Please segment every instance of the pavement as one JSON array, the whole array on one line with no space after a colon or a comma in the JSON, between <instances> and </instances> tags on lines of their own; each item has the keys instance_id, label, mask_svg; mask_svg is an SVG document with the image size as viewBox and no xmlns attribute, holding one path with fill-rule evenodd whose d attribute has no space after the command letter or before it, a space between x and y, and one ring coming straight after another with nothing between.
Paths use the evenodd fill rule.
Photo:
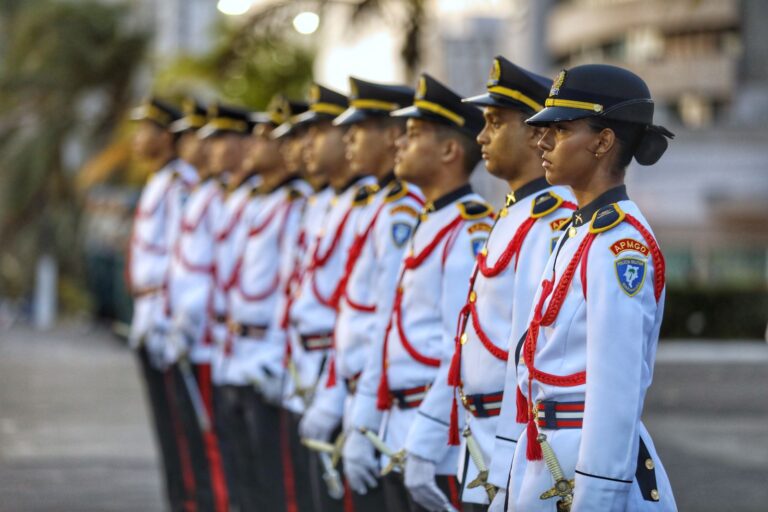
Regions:
<instances>
[{"instance_id":1,"label":"pavement","mask_svg":"<svg viewBox=\"0 0 768 512\"><path fill-rule=\"evenodd\" d=\"M0 332L0 512L163 512L156 457L135 362L126 347L103 329L69 325L44 334L20 327ZM768 346L763 342L677 342L666 340L660 346L654 384L647 397L644 418L671 479L680 511L764 512L768 506Z\"/></svg>"}]
</instances>

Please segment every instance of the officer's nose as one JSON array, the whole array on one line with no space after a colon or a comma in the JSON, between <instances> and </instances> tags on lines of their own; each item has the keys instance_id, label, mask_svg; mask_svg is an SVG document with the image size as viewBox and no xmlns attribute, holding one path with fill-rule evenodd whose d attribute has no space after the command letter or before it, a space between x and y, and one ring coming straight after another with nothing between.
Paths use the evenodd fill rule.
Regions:
<instances>
[{"instance_id":1,"label":"officer's nose","mask_svg":"<svg viewBox=\"0 0 768 512\"><path fill-rule=\"evenodd\" d=\"M544 151L551 151L553 148L553 130L548 126L543 132L537 144L538 148Z\"/></svg>"},{"instance_id":2,"label":"officer's nose","mask_svg":"<svg viewBox=\"0 0 768 512\"><path fill-rule=\"evenodd\" d=\"M487 145L490 141L488 137L487 132L489 125L488 121L487 123L486 121L482 130L478 135L476 139L477 143L482 146Z\"/></svg>"},{"instance_id":3,"label":"officer's nose","mask_svg":"<svg viewBox=\"0 0 768 512\"><path fill-rule=\"evenodd\" d=\"M407 134L403 134L397 138L395 142L395 145L398 150L404 150L407 145Z\"/></svg>"}]
</instances>

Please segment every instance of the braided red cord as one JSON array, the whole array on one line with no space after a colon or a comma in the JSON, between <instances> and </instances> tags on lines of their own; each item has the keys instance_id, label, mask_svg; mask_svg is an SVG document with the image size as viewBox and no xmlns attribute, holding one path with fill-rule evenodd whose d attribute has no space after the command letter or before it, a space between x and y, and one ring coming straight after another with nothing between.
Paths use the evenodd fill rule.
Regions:
<instances>
[{"instance_id":1,"label":"braided red cord","mask_svg":"<svg viewBox=\"0 0 768 512\"><path fill-rule=\"evenodd\" d=\"M320 255L320 241L319 239L315 248L312 260L312 268L316 268L323 267L328 261L337 248L353 208L353 206L349 206L337 228L331 243L324 254Z\"/></svg>"},{"instance_id":2,"label":"braided red cord","mask_svg":"<svg viewBox=\"0 0 768 512\"><path fill-rule=\"evenodd\" d=\"M432 253L442 240L446 236L458 227L464 219L459 215L437 233L434 239L417 255L407 256L404 260L404 265L405 269L411 270L420 266L428 256Z\"/></svg>"},{"instance_id":3,"label":"braided red cord","mask_svg":"<svg viewBox=\"0 0 768 512\"><path fill-rule=\"evenodd\" d=\"M659 301L665 285L665 260L661 251L655 239L644 225L638 219L626 213L625 218L634 228L638 230L645 240L649 247L650 252L654 262L654 292L656 301Z\"/></svg>"}]
</instances>

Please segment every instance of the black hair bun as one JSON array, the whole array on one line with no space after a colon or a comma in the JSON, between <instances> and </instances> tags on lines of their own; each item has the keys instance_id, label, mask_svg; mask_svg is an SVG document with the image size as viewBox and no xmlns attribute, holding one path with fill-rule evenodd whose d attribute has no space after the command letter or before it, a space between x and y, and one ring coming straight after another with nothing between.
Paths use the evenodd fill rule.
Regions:
<instances>
[{"instance_id":1,"label":"black hair bun","mask_svg":"<svg viewBox=\"0 0 768 512\"><path fill-rule=\"evenodd\" d=\"M653 165L657 162L668 148L668 139L674 139L674 134L662 126L652 125L648 125L634 153L634 156L638 163L645 166Z\"/></svg>"}]
</instances>

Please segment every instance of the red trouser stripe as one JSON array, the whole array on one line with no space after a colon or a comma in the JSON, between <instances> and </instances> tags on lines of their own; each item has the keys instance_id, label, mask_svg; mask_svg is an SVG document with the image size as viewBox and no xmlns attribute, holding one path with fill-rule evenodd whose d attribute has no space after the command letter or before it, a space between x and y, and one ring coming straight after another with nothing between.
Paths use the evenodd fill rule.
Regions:
<instances>
[{"instance_id":1,"label":"red trouser stripe","mask_svg":"<svg viewBox=\"0 0 768 512\"><path fill-rule=\"evenodd\" d=\"M289 438L290 434L289 416L290 412L285 409L280 409L280 444L282 463L285 500L285 512L298 512L298 508L296 494L294 471Z\"/></svg>"},{"instance_id":2,"label":"red trouser stripe","mask_svg":"<svg viewBox=\"0 0 768 512\"><path fill-rule=\"evenodd\" d=\"M448 485L450 497L449 497L452 504L457 510L461 510L461 505L459 499L459 492L456 478L452 476L448 476Z\"/></svg>"},{"instance_id":3,"label":"red trouser stripe","mask_svg":"<svg viewBox=\"0 0 768 512\"><path fill-rule=\"evenodd\" d=\"M176 398L176 388L173 379L173 375L170 371L166 371L163 376L164 380L166 393L168 400L172 425L175 434L180 463L182 474L182 480L185 492L184 503L184 508L186 512L196 512L197 508L195 499L196 487L194 473L192 467L188 441L178 415L178 402Z\"/></svg>"},{"instance_id":4,"label":"red trouser stripe","mask_svg":"<svg viewBox=\"0 0 768 512\"><path fill-rule=\"evenodd\" d=\"M224 473L222 457L219 448L218 440L214 430L212 421L211 431L203 432L204 447L209 466L211 486L214 497L214 505L216 512L226 512L229 510L227 486ZM211 371L210 364L194 365L197 371L198 383L204 404L206 408L209 418L213 419L213 413Z\"/></svg>"}]
</instances>

